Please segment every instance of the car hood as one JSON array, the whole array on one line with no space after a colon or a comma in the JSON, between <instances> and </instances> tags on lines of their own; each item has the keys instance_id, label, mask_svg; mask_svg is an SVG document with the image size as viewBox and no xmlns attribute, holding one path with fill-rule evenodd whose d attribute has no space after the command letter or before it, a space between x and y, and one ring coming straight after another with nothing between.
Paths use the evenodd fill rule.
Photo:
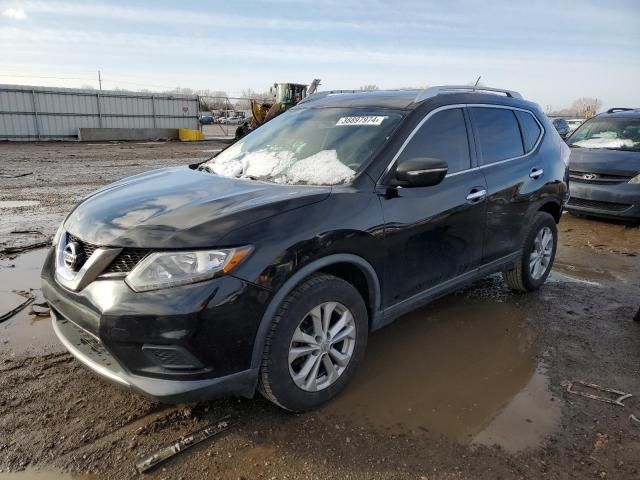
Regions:
<instances>
[{"instance_id":1,"label":"car hood","mask_svg":"<svg viewBox=\"0 0 640 480\"><path fill-rule=\"evenodd\" d=\"M635 152L616 150L589 148L579 148L571 147L570 169L576 171L625 176L636 176L640 171L640 152Z\"/></svg>"},{"instance_id":2,"label":"car hood","mask_svg":"<svg viewBox=\"0 0 640 480\"><path fill-rule=\"evenodd\" d=\"M185 248L223 246L220 242L224 236L238 227L299 207L324 200L331 193L331 187L319 186L300 186L269 184L223 177L184 166L156 170L125 179L102 188L82 201L69 216L65 222L65 229L73 235L87 242L104 246L154 248Z\"/></svg>"}]
</instances>

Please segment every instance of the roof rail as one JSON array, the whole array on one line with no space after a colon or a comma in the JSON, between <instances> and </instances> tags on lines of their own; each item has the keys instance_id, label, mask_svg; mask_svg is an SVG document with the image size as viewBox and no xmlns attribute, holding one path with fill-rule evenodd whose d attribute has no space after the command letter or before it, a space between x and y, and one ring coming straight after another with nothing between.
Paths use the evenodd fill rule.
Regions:
<instances>
[{"instance_id":1,"label":"roof rail","mask_svg":"<svg viewBox=\"0 0 640 480\"><path fill-rule=\"evenodd\" d=\"M522 95L515 91L488 87L461 85L444 85L440 86L435 86L426 88L417 95L414 102L417 103L441 94L454 93L481 93L485 92L494 93L500 93L512 98L523 99Z\"/></svg>"},{"instance_id":2,"label":"roof rail","mask_svg":"<svg viewBox=\"0 0 640 480\"><path fill-rule=\"evenodd\" d=\"M605 113L614 113L620 111L631 111L638 110L634 108L620 107L613 107L615 108L611 108Z\"/></svg>"}]
</instances>

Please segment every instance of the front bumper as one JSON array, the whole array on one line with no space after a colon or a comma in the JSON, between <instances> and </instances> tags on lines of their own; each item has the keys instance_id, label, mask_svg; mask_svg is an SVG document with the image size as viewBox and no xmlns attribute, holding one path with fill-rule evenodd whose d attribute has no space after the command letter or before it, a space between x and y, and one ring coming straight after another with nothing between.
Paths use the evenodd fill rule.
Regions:
<instances>
[{"instance_id":1,"label":"front bumper","mask_svg":"<svg viewBox=\"0 0 640 480\"><path fill-rule=\"evenodd\" d=\"M251 369L218 378L199 380L169 380L146 377L128 373L105 347L101 340L67 319L59 317L52 308L51 312L53 328L58 338L71 354L84 365L107 381L165 403L177 403L197 401L235 394L246 396L253 396L257 375L257 369Z\"/></svg>"},{"instance_id":2,"label":"front bumper","mask_svg":"<svg viewBox=\"0 0 640 480\"><path fill-rule=\"evenodd\" d=\"M43 294L51 307L54 329L60 340L71 353L90 369L111 382L167 403L202 400L234 394L251 397L254 393L258 371L251 363L257 329L270 296L268 291L230 275L195 284L147 292L133 292L122 279L98 279L77 292L66 289L55 280L55 266L53 250L46 259L41 276Z\"/></svg>"},{"instance_id":3,"label":"front bumper","mask_svg":"<svg viewBox=\"0 0 640 480\"><path fill-rule=\"evenodd\" d=\"M571 182L571 197L566 206L566 210L580 214L627 220L635 220L640 219L640 186L626 183L611 185L588 184L576 182Z\"/></svg>"}]
</instances>

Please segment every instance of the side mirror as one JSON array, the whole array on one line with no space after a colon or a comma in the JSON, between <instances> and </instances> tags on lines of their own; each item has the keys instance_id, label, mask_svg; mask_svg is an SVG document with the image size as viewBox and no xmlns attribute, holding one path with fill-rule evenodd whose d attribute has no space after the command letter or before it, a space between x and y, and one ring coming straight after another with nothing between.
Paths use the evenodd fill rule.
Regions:
<instances>
[{"instance_id":1,"label":"side mirror","mask_svg":"<svg viewBox=\"0 0 640 480\"><path fill-rule=\"evenodd\" d=\"M448 166L446 162L438 159L432 158L418 157L408 159L404 161L397 166L395 175L396 181L396 185L407 187L424 187L437 185L442 182L448 171Z\"/></svg>"}]
</instances>

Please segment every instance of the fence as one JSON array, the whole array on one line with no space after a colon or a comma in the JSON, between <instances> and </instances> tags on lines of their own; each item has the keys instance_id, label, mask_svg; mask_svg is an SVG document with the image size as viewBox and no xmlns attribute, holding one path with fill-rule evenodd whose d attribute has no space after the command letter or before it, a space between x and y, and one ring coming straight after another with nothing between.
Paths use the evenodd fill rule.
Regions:
<instances>
[{"instance_id":1,"label":"fence","mask_svg":"<svg viewBox=\"0 0 640 480\"><path fill-rule=\"evenodd\" d=\"M118 91L103 91L61 88L0 85L0 140L16 140L77 139L79 128L184 128L197 129L199 125L199 97L195 95L180 95Z\"/></svg>"},{"instance_id":2,"label":"fence","mask_svg":"<svg viewBox=\"0 0 640 480\"><path fill-rule=\"evenodd\" d=\"M259 95L254 97L238 97L201 95L200 99L203 116L209 116L210 120L208 120L201 126L205 137L212 138L229 136L233 137L239 125L250 119L252 115L251 108L251 100L256 100L260 103L273 103L275 99L268 96Z\"/></svg>"}]
</instances>

